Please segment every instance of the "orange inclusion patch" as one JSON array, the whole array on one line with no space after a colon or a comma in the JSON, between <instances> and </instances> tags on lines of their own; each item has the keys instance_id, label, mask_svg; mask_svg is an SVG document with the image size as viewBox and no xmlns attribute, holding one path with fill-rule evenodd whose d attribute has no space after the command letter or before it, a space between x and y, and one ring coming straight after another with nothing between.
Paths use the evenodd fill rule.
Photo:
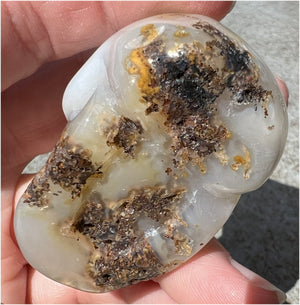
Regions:
<instances>
[{"instance_id":1,"label":"orange inclusion patch","mask_svg":"<svg viewBox=\"0 0 300 305\"><path fill-rule=\"evenodd\" d=\"M153 24L150 24L143 26L140 31L141 34L146 37L148 41L151 41L155 39L158 35L158 33L156 29Z\"/></svg>"},{"instance_id":2,"label":"orange inclusion patch","mask_svg":"<svg viewBox=\"0 0 300 305\"><path fill-rule=\"evenodd\" d=\"M179 29L174 33L174 37L181 38L185 37L189 35L189 33L182 29Z\"/></svg>"},{"instance_id":3,"label":"orange inclusion patch","mask_svg":"<svg viewBox=\"0 0 300 305\"><path fill-rule=\"evenodd\" d=\"M243 157L239 155L235 156L233 160L234 160L235 163L238 163L242 165L245 165L247 162L244 157Z\"/></svg>"},{"instance_id":4,"label":"orange inclusion patch","mask_svg":"<svg viewBox=\"0 0 300 305\"><path fill-rule=\"evenodd\" d=\"M244 173L244 177L245 179L249 179L250 175L249 172L251 167L250 166L251 157L249 152L246 147L243 146L245 157L238 155L234 156L233 160L234 160L235 163L231 165L231 168L235 171L237 171L238 170L240 166L244 166L245 170Z\"/></svg>"},{"instance_id":5,"label":"orange inclusion patch","mask_svg":"<svg viewBox=\"0 0 300 305\"><path fill-rule=\"evenodd\" d=\"M138 48L133 50L130 55L130 59L131 61L135 66L128 68L128 72L132 74L139 74L140 76L138 83L138 86L142 94L151 95L159 91L159 87L152 87L151 84L151 75L149 69L150 69L149 65L148 60L144 57L142 48Z\"/></svg>"}]
</instances>

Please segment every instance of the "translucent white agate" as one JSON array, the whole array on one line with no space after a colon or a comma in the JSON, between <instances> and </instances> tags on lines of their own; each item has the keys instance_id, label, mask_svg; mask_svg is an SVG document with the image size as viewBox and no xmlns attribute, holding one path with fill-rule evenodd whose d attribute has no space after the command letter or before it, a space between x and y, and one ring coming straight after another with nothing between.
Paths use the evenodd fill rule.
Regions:
<instances>
[{"instance_id":1,"label":"translucent white agate","mask_svg":"<svg viewBox=\"0 0 300 305\"><path fill-rule=\"evenodd\" d=\"M175 268L199 251L224 224L232 212L241 194L258 188L270 176L281 156L287 136L287 116L284 99L272 74L266 66L244 41L214 20L198 15L169 14L148 18L134 23L117 32L98 49L71 80L66 89L63 100L63 110L69 121L63 134L47 163L21 198L15 213L15 232L22 254L34 268L56 281L83 290L94 292L105 292L152 278ZM209 119L211 126L225 131L209 153L205 153L211 144L194 125L181 142L179 129L186 130L201 114L203 109L210 112ZM195 112L189 107L177 112L179 123L166 105L177 99L182 103L194 103ZM144 197L145 193L155 195L166 203L151 207ZM96 224L87 223L87 202L92 203ZM128 224L128 230L123 232L118 223ZM183 93L181 83L194 92ZM159 72L159 57L164 68ZM156 112L150 109L155 104L158 108ZM199 58L205 58L202 67ZM238 88L239 78L244 78ZM229 80L236 77L236 84ZM203 82L203 91L198 87Z\"/></svg>"}]
</instances>

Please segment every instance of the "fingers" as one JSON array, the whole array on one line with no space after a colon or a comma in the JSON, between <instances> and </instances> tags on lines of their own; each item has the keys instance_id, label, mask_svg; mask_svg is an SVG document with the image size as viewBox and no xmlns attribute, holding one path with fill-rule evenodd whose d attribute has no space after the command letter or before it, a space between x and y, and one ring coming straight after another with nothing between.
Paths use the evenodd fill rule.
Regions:
<instances>
[{"instance_id":1,"label":"fingers","mask_svg":"<svg viewBox=\"0 0 300 305\"><path fill-rule=\"evenodd\" d=\"M4 184L10 185L14 185L26 163L30 161L35 155L47 152L51 150L56 142L66 123L61 107L61 102L64 89L71 78L81 66L82 62L78 63L77 57L64 60L62 62L56 62L52 63L40 70L29 78L8 89L2 93L2 112L6 114L2 116L3 127L2 132L2 142L6 148L2 156L3 167L6 177Z\"/></svg>"},{"instance_id":2,"label":"fingers","mask_svg":"<svg viewBox=\"0 0 300 305\"><path fill-rule=\"evenodd\" d=\"M178 304L162 289L161 289L160 285L152 281L148 281L146 282L141 282L132 286L127 287L119 290L120 294L123 298L128 304Z\"/></svg>"},{"instance_id":3,"label":"fingers","mask_svg":"<svg viewBox=\"0 0 300 305\"><path fill-rule=\"evenodd\" d=\"M52 148L66 123L61 110L61 100L63 88L78 68L74 63L69 64L70 60L66 60L63 66L59 65L58 71L56 71L56 65L52 65L48 72L41 71L34 76L5 91L2 95L2 110L4 115L2 117L2 143L5 148L2 155L2 176L1 213L2 245L4 245L2 251L2 301L5 303L25 303L27 276L27 263L18 249L13 233L13 210L14 194L17 190L16 199L18 200L28 182L29 177L22 175L23 179L16 188L16 184L18 180L25 163L29 161L35 154L48 151ZM23 184L23 190L20 189ZM33 84L37 86L30 86Z\"/></svg>"},{"instance_id":4,"label":"fingers","mask_svg":"<svg viewBox=\"0 0 300 305\"><path fill-rule=\"evenodd\" d=\"M83 292L67 286L61 284L46 277L34 269L30 268L28 279L29 286L28 287L28 295L27 299L28 303L39 304L75 304L79 303L86 304L117 304L124 303L118 292L107 293L99 294Z\"/></svg>"},{"instance_id":5,"label":"fingers","mask_svg":"<svg viewBox=\"0 0 300 305\"><path fill-rule=\"evenodd\" d=\"M11 240L10 236L2 231L1 242L3 246L1 252L1 280L2 296L1 301L5 304L20 304L25 303L26 295L27 271L27 263L21 254L15 243ZM6 220L2 218L2 223Z\"/></svg>"},{"instance_id":6,"label":"fingers","mask_svg":"<svg viewBox=\"0 0 300 305\"><path fill-rule=\"evenodd\" d=\"M46 304L50 303L57 304L73 304L77 303L76 294L75 290L69 287L60 284L47 278L40 273L30 267L28 276L27 299L27 303L34 304Z\"/></svg>"},{"instance_id":7,"label":"fingers","mask_svg":"<svg viewBox=\"0 0 300 305\"><path fill-rule=\"evenodd\" d=\"M169 296L179 303L262 303L266 304L283 302L286 295L261 277L232 260L230 256L224 248L219 244L217 240L213 239L208 245L185 264L172 272L161 277L156 280Z\"/></svg>"},{"instance_id":8,"label":"fingers","mask_svg":"<svg viewBox=\"0 0 300 305\"><path fill-rule=\"evenodd\" d=\"M159 284L152 281L142 282L135 285L111 292L98 294L79 291L51 280L35 270L30 268L28 279L29 285L28 289L27 302L37 304L46 304L50 303L55 304L73 304L77 303L84 304L122 304L126 303L135 304L135 303L142 304L175 304L175 302L165 291L160 288Z\"/></svg>"},{"instance_id":9,"label":"fingers","mask_svg":"<svg viewBox=\"0 0 300 305\"><path fill-rule=\"evenodd\" d=\"M13 216L14 204L13 206L14 198L15 184L8 185L5 181L9 175L5 175L5 179L1 180L2 185L1 200L1 285L2 289L1 300L4 304L25 303L26 299L27 269L27 263L20 251L13 237Z\"/></svg>"},{"instance_id":10,"label":"fingers","mask_svg":"<svg viewBox=\"0 0 300 305\"><path fill-rule=\"evenodd\" d=\"M207 15L216 19L222 19L231 8L232 2L215 1L179 2L170 1L157 3L152 1L138 2L106 2L98 1L84 2L11 2L6 1L1 3L2 7L2 75L6 75L2 79L2 91L18 80L26 77L31 74L43 63L50 60L68 57L85 50L98 46L113 33L132 22L146 17L162 13L175 12L201 14Z\"/></svg>"}]
</instances>

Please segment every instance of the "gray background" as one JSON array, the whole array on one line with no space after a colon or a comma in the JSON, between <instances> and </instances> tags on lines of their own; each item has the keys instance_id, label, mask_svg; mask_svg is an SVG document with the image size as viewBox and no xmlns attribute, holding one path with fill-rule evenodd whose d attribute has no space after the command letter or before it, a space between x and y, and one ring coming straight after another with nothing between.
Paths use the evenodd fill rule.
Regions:
<instances>
[{"instance_id":1,"label":"gray background","mask_svg":"<svg viewBox=\"0 0 300 305\"><path fill-rule=\"evenodd\" d=\"M243 195L237 207L221 232L218 233L219 240L230 252L234 259L267 279L288 294L287 303L299 303L299 205L299 177L298 173L299 165L299 53L299 3L295 1L272 1L254 2L242 1L237 3L229 15L223 19L222 23L239 35L254 48L267 64L274 74L284 80L288 86L290 95L288 112L289 118L289 133L285 150L281 160L272 176L259 190Z\"/></svg>"},{"instance_id":2,"label":"gray background","mask_svg":"<svg viewBox=\"0 0 300 305\"><path fill-rule=\"evenodd\" d=\"M289 89L290 95L288 112L289 116L289 133L285 150L281 160L272 177L259 190L243 195L232 215L224 227L217 235L220 241L229 251L234 259L267 279L288 294L287 303L299 303L298 279L299 275L299 209L298 205L299 199L298 179L299 157L298 137L299 119L299 33L299 3L294 1L266 2L249 2L243 1L236 3L235 7L222 23L241 36L248 44L252 46L275 74L285 81ZM36 172L40 165L45 163L47 155L38 157L38 163L34 163L27 167L26 172Z\"/></svg>"}]
</instances>

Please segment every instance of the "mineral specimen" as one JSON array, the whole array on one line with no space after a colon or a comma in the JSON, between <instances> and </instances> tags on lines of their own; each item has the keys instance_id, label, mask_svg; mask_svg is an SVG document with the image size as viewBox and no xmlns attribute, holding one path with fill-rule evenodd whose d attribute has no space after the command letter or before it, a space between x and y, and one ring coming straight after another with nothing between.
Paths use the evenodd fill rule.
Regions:
<instances>
[{"instance_id":1,"label":"mineral specimen","mask_svg":"<svg viewBox=\"0 0 300 305\"><path fill-rule=\"evenodd\" d=\"M284 101L273 75L255 53L238 37L215 21L203 16L168 14L149 18L130 25L115 34L101 46L74 77L65 91L63 106L69 122L44 167L35 177L20 200L15 215L15 233L24 256L33 267L54 280L79 289L94 292L106 292L158 276L180 265L201 249L223 225L233 210L241 194L258 188L271 174L281 155L287 135L287 116Z\"/></svg>"}]
</instances>

